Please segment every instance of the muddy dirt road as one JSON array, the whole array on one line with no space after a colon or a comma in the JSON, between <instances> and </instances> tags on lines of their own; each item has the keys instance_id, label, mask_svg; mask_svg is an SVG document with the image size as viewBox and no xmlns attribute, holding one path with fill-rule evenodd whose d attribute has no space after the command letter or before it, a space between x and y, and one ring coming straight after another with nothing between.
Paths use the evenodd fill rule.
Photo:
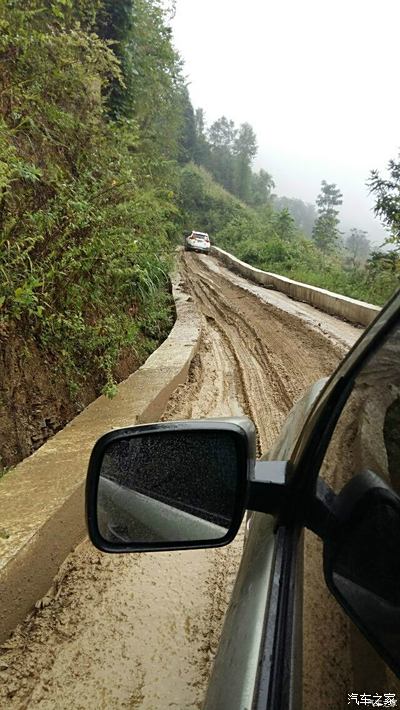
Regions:
<instances>
[{"instance_id":1,"label":"muddy dirt road","mask_svg":"<svg viewBox=\"0 0 400 710\"><path fill-rule=\"evenodd\" d=\"M95 551L86 540L65 561L52 588L33 613L5 645L0 656L0 707L53 709L138 708L149 710L200 708L225 610L240 559L242 542L240 534L234 544L220 550L121 556L107 556ZM247 413L257 425L260 452L267 450L275 438L288 411L308 384L332 371L350 340L356 338L357 330L324 314L293 312L293 301L276 302L275 295L262 297L255 287L232 275L210 258L186 254L182 259L182 275L203 315L202 343L192 365L187 384L174 392L163 418L172 419Z\"/></svg>"}]
</instances>

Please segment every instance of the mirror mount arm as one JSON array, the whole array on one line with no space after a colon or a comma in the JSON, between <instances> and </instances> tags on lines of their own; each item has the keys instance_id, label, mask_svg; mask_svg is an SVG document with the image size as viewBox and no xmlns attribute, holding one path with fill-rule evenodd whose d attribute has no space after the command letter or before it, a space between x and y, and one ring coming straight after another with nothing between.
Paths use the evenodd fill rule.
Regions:
<instances>
[{"instance_id":1,"label":"mirror mount arm","mask_svg":"<svg viewBox=\"0 0 400 710\"><path fill-rule=\"evenodd\" d=\"M250 476L248 483L248 494L246 506L248 510L272 514L280 514L285 506L288 492L287 475L288 461L256 461L255 466Z\"/></svg>"},{"instance_id":2,"label":"mirror mount arm","mask_svg":"<svg viewBox=\"0 0 400 710\"><path fill-rule=\"evenodd\" d=\"M318 477L315 493L311 500L308 493L302 500L298 492L294 490L288 481L288 471L289 461L257 461L254 469L249 479L248 496L246 508L250 510L279 516L280 524L291 524L297 522L311 530L321 538L325 539L331 536L337 523L337 519L334 513L334 504L337 497L331 488L322 479Z\"/></svg>"}]
</instances>

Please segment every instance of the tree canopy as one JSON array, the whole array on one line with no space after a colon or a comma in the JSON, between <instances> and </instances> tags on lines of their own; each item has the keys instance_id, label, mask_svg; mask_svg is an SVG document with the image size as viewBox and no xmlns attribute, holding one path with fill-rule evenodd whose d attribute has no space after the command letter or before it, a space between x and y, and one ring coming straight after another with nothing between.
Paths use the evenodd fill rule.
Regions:
<instances>
[{"instance_id":1,"label":"tree canopy","mask_svg":"<svg viewBox=\"0 0 400 710\"><path fill-rule=\"evenodd\" d=\"M396 160L389 160L388 169L389 176L386 178L382 177L377 170L372 170L368 184L371 192L374 196L376 201L374 210L376 215L380 218L382 222L389 232L388 242L400 247L400 157Z\"/></svg>"},{"instance_id":2,"label":"tree canopy","mask_svg":"<svg viewBox=\"0 0 400 710\"><path fill-rule=\"evenodd\" d=\"M345 247L350 256L352 266L355 267L358 265L365 263L370 252L371 244L367 236L367 232L356 228L352 228L347 236L345 240Z\"/></svg>"},{"instance_id":3,"label":"tree canopy","mask_svg":"<svg viewBox=\"0 0 400 710\"><path fill-rule=\"evenodd\" d=\"M340 232L338 226L340 221L338 207L342 206L342 194L335 184L323 180L321 184L321 190L316 201L318 215L312 231L312 236L316 245L323 251L328 252L333 251L338 244L340 236Z\"/></svg>"}]
</instances>

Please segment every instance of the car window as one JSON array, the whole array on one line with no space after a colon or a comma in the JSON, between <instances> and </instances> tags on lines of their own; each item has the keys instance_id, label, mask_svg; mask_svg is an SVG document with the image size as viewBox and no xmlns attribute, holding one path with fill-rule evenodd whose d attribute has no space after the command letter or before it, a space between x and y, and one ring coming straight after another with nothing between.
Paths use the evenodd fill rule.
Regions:
<instances>
[{"instance_id":1,"label":"car window","mask_svg":"<svg viewBox=\"0 0 400 710\"><path fill-rule=\"evenodd\" d=\"M320 474L335 492L339 493L350 478L365 469L370 469L385 479L397 493L400 493L400 440L399 436L400 418L400 327L396 327L365 365L355 380L352 392L342 412L324 459Z\"/></svg>"},{"instance_id":2,"label":"car window","mask_svg":"<svg viewBox=\"0 0 400 710\"><path fill-rule=\"evenodd\" d=\"M313 533L306 531L304 550L305 573L304 584L304 708L314 707L318 692L323 707L341 707L348 704L348 697L351 693L359 699L363 693L371 696L394 692L400 705L400 684L327 590L322 572L322 544ZM372 470L386 481L400 495L400 327L396 326L361 370L355 380L353 388L340 416L322 464L320 475L337 494L353 476L367 469Z\"/></svg>"}]
</instances>

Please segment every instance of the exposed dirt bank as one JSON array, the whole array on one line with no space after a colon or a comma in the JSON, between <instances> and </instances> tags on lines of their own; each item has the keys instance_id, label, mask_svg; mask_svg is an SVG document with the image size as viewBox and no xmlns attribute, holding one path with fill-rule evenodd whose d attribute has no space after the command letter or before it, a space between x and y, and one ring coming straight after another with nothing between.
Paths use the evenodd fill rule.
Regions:
<instances>
[{"instance_id":1,"label":"exposed dirt bank","mask_svg":"<svg viewBox=\"0 0 400 710\"><path fill-rule=\"evenodd\" d=\"M6 337L0 332L0 476L4 468L15 465L35 451L52 436L60 430L100 394L104 383L104 375L94 364L91 374L84 377L75 374L76 381L72 389L69 385L70 379L63 366L62 358L43 348L32 338L24 338L14 332L9 332ZM121 352L113 374L117 383L124 380L141 366L150 353L148 345L143 337L143 347L138 347L136 352L131 348Z\"/></svg>"},{"instance_id":2,"label":"exposed dirt bank","mask_svg":"<svg viewBox=\"0 0 400 710\"><path fill-rule=\"evenodd\" d=\"M0 343L0 468L14 465L40 447L47 439L58 431L80 411L95 398L98 384L95 380L82 387L78 401L74 402L69 390L66 377L62 377L59 370L59 364L55 356L48 352L41 351L33 339L26 340L13 333Z\"/></svg>"},{"instance_id":3,"label":"exposed dirt bank","mask_svg":"<svg viewBox=\"0 0 400 710\"><path fill-rule=\"evenodd\" d=\"M0 707L12 708L68 709L137 708L148 710L199 708L240 558L242 543L239 535L235 543L225 549L141 555L107 556L95 551L88 542L83 543L66 560L50 592L4 646L0 660ZM257 295L244 290L225 273L219 273L214 261L188 254L183 263L184 277L203 313L203 330L201 346L192 366L187 384L175 392L163 417L171 419L246 413L254 419L258 432L260 451L265 451L272 443L286 414L308 384L332 371L345 348L294 315L272 305L263 303Z\"/></svg>"}]
</instances>

